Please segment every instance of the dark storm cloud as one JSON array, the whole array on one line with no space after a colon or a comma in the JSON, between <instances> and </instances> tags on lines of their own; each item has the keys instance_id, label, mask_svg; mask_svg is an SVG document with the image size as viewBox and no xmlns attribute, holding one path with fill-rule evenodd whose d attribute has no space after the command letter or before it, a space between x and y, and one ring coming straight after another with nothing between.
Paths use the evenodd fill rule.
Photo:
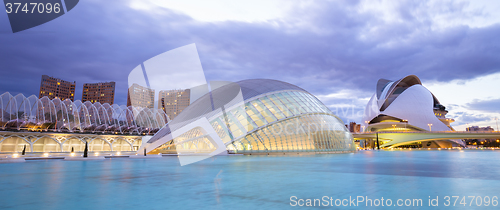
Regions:
<instances>
[{"instance_id":1,"label":"dark storm cloud","mask_svg":"<svg viewBox=\"0 0 500 210\"><path fill-rule=\"evenodd\" d=\"M499 71L500 61L497 56L500 52L500 39L496 38L500 31L500 24L482 28L472 28L462 25L436 30L432 30L432 18L436 13L461 14L465 5L453 3L429 6L421 1L400 2L396 16L403 21L386 22L378 13L360 11L357 1L318 2L313 5L292 10L287 19L255 23L228 21L207 23L195 21L189 17L167 9L137 10L128 7L128 1L82 1L69 13L55 20L38 27L15 34L0 33L1 56L0 61L4 79L0 86L0 91L21 92L25 94L37 94L41 74L47 74L71 81L77 80L77 99L81 98L81 86L86 82L117 81L116 103L125 104L128 73L140 63L160 53L191 43L197 44L202 64L208 79L236 81L251 78L269 78L282 80L298 85L315 94L327 94L349 89L361 90L357 97L367 98L373 93L378 78L398 79L406 75L415 74L424 80L448 81L454 79L467 79ZM0 30L8 27L3 19L0 23Z\"/></svg>"},{"instance_id":2,"label":"dark storm cloud","mask_svg":"<svg viewBox=\"0 0 500 210\"><path fill-rule=\"evenodd\" d=\"M125 1L92 2L86 1L80 3L77 7L62 17L38 27L14 34L4 33L0 34L1 56L0 61L4 79L0 87L0 91L20 92L26 95L34 94L38 96L41 75L45 74L70 81L77 81L76 99L81 99L82 83L109 81L117 81L115 103L126 104L127 74L136 66L147 59L167 50L191 43L189 39L183 42L184 36L182 32L166 33L169 29L163 27L155 17L142 12L138 12L127 7ZM165 10L162 16L172 24L186 24L191 18ZM1 22L1 30L9 27L5 22Z\"/></svg>"},{"instance_id":3,"label":"dark storm cloud","mask_svg":"<svg viewBox=\"0 0 500 210\"><path fill-rule=\"evenodd\" d=\"M484 121L488 121L492 119L492 118L482 114L477 114L466 112L456 112L458 113L451 114L448 116L447 117L455 119L459 124L459 125L472 124Z\"/></svg>"},{"instance_id":4,"label":"dark storm cloud","mask_svg":"<svg viewBox=\"0 0 500 210\"><path fill-rule=\"evenodd\" d=\"M500 99L494 99L492 100L476 100L473 102L469 103L466 105L468 109L476 110L481 111L493 113L500 113Z\"/></svg>"}]
</instances>

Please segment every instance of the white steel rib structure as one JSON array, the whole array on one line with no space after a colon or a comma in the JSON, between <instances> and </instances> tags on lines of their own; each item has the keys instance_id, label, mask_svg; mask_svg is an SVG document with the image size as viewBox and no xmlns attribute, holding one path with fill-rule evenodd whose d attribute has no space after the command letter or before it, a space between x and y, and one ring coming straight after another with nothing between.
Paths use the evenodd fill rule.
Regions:
<instances>
[{"instance_id":1,"label":"white steel rib structure","mask_svg":"<svg viewBox=\"0 0 500 210\"><path fill-rule=\"evenodd\" d=\"M369 101L366 107L363 122L367 132L416 131L454 131L450 124L454 120L446 117L447 112L445 108L433 94L423 86L419 78L413 74L396 81L392 81L384 79L380 79L377 84L376 92ZM454 146L462 146L465 144L460 140L444 140L424 142L401 142L396 139L381 139L380 147L394 147L398 146L419 147L429 147L446 148Z\"/></svg>"},{"instance_id":2,"label":"white steel rib structure","mask_svg":"<svg viewBox=\"0 0 500 210\"><path fill-rule=\"evenodd\" d=\"M303 89L291 84L279 81L266 79L252 79L224 85L203 96L187 107L184 111L168 124L143 146L149 154L164 153L194 153L217 154L223 152L249 154L289 153L310 152L314 153L331 152L355 152L353 138L340 119L336 116L321 102L315 97ZM234 102L238 95L242 97L241 103Z\"/></svg>"},{"instance_id":3,"label":"white steel rib structure","mask_svg":"<svg viewBox=\"0 0 500 210\"><path fill-rule=\"evenodd\" d=\"M57 98L50 100L47 96L40 99L33 95L27 98L21 94L13 96L8 92L0 95L0 153L20 152L25 148L28 153L45 152L82 152L86 142L89 143L89 150L94 152L109 151L119 152L124 151L135 151L140 147L144 136L152 135L165 125L169 119L165 113L161 110L138 107L113 105L96 103L66 100L62 101Z\"/></svg>"},{"instance_id":4,"label":"white steel rib structure","mask_svg":"<svg viewBox=\"0 0 500 210\"><path fill-rule=\"evenodd\" d=\"M75 133L94 133L117 134L141 134L146 135L153 134L165 125L168 120L167 115L161 110L138 107L113 105L96 103L92 103L88 101L83 103L78 100L74 102L68 99L62 101L57 98L50 100L47 96L40 99L33 95L26 98L22 93L14 96L7 92L0 95L0 129L14 131L31 131Z\"/></svg>"}]
</instances>

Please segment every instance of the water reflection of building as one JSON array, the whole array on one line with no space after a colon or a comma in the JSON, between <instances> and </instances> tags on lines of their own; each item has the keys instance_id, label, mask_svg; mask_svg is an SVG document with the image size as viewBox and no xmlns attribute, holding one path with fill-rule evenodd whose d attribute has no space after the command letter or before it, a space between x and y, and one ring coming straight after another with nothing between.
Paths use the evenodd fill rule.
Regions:
<instances>
[{"instance_id":1,"label":"water reflection of building","mask_svg":"<svg viewBox=\"0 0 500 210\"><path fill-rule=\"evenodd\" d=\"M83 102L88 101L93 102L91 103L99 102L103 104L107 103L111 105L114 103L115 83L116 82L100 82L98 83L85 83L83 87L82 100Z\"/></svg>"},{"instance_id":2,"label":"water reflection of building","mask_svg":"<svg viewBox=\"0 0 500 210\"><path fill-rule=\"evenodd\" d=\"M172 120L178 115L187 107L189 106L190 102L190 89L186 89L184 90L163 90L159 92L159 96L158 107L162 109L169 117Z\"/></svg>"},{"instance_id":3,"label":"water reflection of building","mask_svg":"<svg viewBox=\"0 0 500 210\"><path fill-rule=\"evenodd\" d=\"M42 75L41 83L40 87L39 98L46 96L50 99L58 98L62 100L68 99L72 101L74 101L75 88L76 81L74 82L70 82L60 79L52 77L46 75Z\"/></svg>"},{"instance_id":4,"label":"water reflection of building","mask_svg":"<svg viewBox=\"0 0 500 210\"><path fill-rule=\"evenodd\" d=\"M155 90L147 87L144 87L134 83L130 86L128 90L127 101L127 106L141 107L148 108L154 108L154 102Z\"/></svg>"}]
</instances>

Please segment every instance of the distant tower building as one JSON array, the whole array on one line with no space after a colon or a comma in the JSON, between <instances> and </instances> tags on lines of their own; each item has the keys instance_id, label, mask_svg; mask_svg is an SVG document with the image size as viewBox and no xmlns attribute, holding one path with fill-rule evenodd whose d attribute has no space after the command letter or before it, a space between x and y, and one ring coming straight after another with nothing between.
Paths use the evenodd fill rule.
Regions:
<instances>
[{"instance_id":1,"label":"distant tower building","mask_svg":"<svg viewBox=\"0 0 500 210\"><path fill-rule=\"evenodd\" d=\"M74 102L75 87L76 81L74 82L69 82L61 79L50 77L46 75L42 75L41 83L40 87L39 98L46 96L50 99L58 98L61 100L69 99Z\"/></svg>"},{"instance_id":2,"label":"distant tower building","mask_svg":"<svg viewBox=\"0 0 500 210\"><path fill-rule=\"evenodd\" d=\"M98 83L86 83L83 85L82 102L89 101L93 103L98 102L102 103L103 104L107 103L111 105L114 103L115 83L116 82L102 82Z\"/></svg>"},{"instance_id":3,"label":"distant tower building","mask_svg":"<svg viewBox=\"0 0 500 210\"><path fill-rule=\"evenodd\" d=\"M491 142L495 142L496 139L467 139L466 142L470 145L484 145L484 143ZM492 132L495 130L489 126L485 127L473 126L471 126L466 128L466 131L473 131L478 132L476 131L483 132ZM488 145L491 146L493 145Z\"/></svg>"},{"instance_id":4,"label":"distant tower building","mask_svg":"<svg viewBox=\"0 0 500 210\"><path fill-rule=\"evenodd\" d=\"M495 130L489 126L485 127L473 126L469 126L471 127L466 128L466 131L481 131L492 132Z\"/></svg>"},{"instance_id":5,"label":"distant tower building","mask_svg":"<svg viewBox=\"0 0 500 210\"><path fill-rule=\"evenodd\" d=\"M154 108L154 100L155 90L145 87L139 85L134 83L130 86L128 90L127 101L127 106L143 107L148 108Z\"/></svg>"},{"instance_id":6,"label":"distant tower building","mask_svg":"<svg viewBox=\"0 0 500 210\"><path fill-rule=\"evenodd\" d=\"M361 125L354 122L350 122L348 127L350 132L353 133L359 133L361 129Z\"/></svg>"},{"instance_id":7,"label":"distant tower building","mask_svg":"<svg viewBox=\"0 0 500 210\"><path fill-rule=\"evenodd\" d=\"M178 115L187 107L189 106L190 102L190 89L186 89L184 90L163 90L159 92L158 107L164 111L170 119L171 120L172 120Z\"/></svg>"}]
</instances>

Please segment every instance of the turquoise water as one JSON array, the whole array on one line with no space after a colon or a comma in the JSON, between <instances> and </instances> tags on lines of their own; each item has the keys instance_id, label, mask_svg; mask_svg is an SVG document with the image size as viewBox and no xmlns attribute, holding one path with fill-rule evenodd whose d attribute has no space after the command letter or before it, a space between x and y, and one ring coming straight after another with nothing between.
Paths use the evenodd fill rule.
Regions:
<instances>
[{"instance_id":1,"label":"turquoise water","mask_svg":"<svg viewBox=\"0 0 500 210\"><path fill-rule=\"evenodd\" d=\"M333 208L346 209L359 209L366 208L367 203L361 202L359 206L335 206L335 200L359 196L370 199L390 199L395 206L398 199L422 199L422 206L384 207L375 207L373 202L371 208L382 209L444 209L498 209L500 204L485 206L485 197L500 196L500 151L363 151L352 154L341 154L298 156L219 156L186 166L180 166L176 157L166 157L159 159L130 159L120 158L101 161L73 161L51 160L30 161L19 163L0 164L0 209L278 209L297 208L291 200L306 199L322 199L323 195L333 198ZM453 207L453 198L449 207L445 207L445 196L481 196L481 207L478 207L479 201L470 205L471 198L467 198L465 207L458 201ZM438 207L428 207L429 196L433 199L438 197Z\"/></svg>"}]
</instances>

